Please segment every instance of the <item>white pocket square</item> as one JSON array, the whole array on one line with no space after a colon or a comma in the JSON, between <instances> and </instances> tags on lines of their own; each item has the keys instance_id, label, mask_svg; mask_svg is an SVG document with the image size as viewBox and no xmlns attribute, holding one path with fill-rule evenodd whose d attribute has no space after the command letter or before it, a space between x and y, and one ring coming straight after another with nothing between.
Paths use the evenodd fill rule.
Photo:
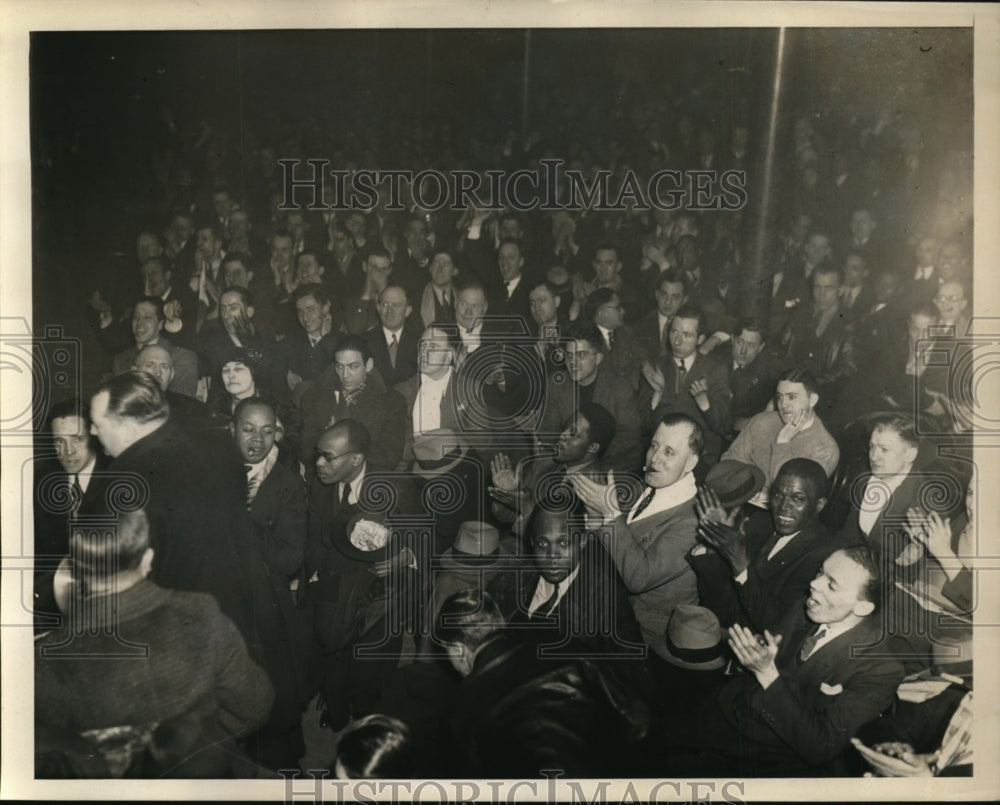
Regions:
<instances>
[{"instance_id":1,"label":"white pocket square","mask_svg":"<svg viewBox=\"0 0 1000 805\"><path fill-rule=\"evenodd\" d=\"M843 692L843 684L838 684L831 686L825 683L820 683L820 689L823 694L831 696L837 695Z\"/></svg>"}]
</instances>

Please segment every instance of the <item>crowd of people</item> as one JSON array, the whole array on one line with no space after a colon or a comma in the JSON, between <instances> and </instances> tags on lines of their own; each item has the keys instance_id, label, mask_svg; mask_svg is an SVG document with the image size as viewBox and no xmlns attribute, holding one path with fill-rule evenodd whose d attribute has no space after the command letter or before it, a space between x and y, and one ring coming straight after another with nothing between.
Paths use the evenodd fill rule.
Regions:
<instances>
[{"instance_id":1,"label":"crowd of people","mask_svg":"<svg viewBox=\"0 0 1000 805\"><path fill-rule=\"evenodd\" d=\"M94 352L82 356L96 382L49 409L35 484L36 774L41 777L258 777L296 768L307 750L302 716L313 707L340 742L328 770L340 777L535 777L556 768L569 777L929 775L970 773L972 574L975 480L970 456L938 455L937 442L971 436L971 395L957 374L973 307L967 154L926 145L917 123L884 117L831 129L806 113L788 119L781 209L766 239L764 276L751 266L745 210L426 210L407 197L401 209L337 210L288 205L277 158L307 154L255 144L233 172L226 133L209 129L158 153L157 218L136 228L133 254L85 299ZM411 160L514 170L564 150L580 171L612 170L613 183L667 166L747 171L760 133L739 121L724 138L696 113L668 122L660 103L636 103L615 136L588 143L564 126L460 147L445 127L412 140ZM348 171L378 160L372 149L336 152ZM825 159L832 140L843 145L838 162Z\"/></svg>"}]
</instances>

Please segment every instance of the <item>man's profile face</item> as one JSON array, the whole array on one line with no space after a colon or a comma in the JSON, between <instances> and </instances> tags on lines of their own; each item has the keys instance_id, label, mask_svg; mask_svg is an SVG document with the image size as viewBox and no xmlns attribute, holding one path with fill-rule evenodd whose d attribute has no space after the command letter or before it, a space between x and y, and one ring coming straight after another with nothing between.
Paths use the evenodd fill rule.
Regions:
<instances>
[{"instance_id":1,"label":"man's profile face","mask_svg":"<svg viewBox=\"0 0 1000 805\"><path fill-rule=\"evenodd\" d=\"M591 440L589 423L583 415L576 413L567 420L556 444L553 460L558 463L571 465L580 463L588 457Z\"/></svg>"},{"instance_id":2,"label":"man's profile face","mask_svg":"<svg viewBox=\"0 0 1000 805\"><path fill-rule=\"evenodd\" d=\"M515 244L509 243L505 243L500 247L498 255L499 266L502 277L505 282L512 280L520 276L524 260L521 255L519 247Z\"/></svg>"},{"instance_id":3,"label":"man's profile face","mask_svg":"<svg viewBox=\"0 0 1000 805\"><path fill-rule=\"evenodd\" d=\"M51 429L59 463L67 473L78 473L93 461L96 455L89 435L85 430L85 424L81 417L74 415L57 418L52 421Z\"/></svg>"},{"instance_id":4,"label":"man's profile face","mask_svg":"<svg viewBox=\"0 0 1000 805\"><path fill-rule=\"evenodd\" d=\"M826 311L838 305L840 284L836 273L814 273L813 280L813 298L816 309Z\"/></svg>"},{"instance_id":5,"label":"man's profile face","mask_svg":"<svg viewBox=\"0 0 1000 805\"><path fill-rule=\"evenodd\" d=\"M529 307L532 318L539 325L554 322L557 317L557 301L551 290L544 286L533 288L529 295Z\"/></svg>"},{"instance_id":6,"label":"man's profile face","mask_svg":"<svg viewBox=\"0 0 1000 805\"><path fill-rule=\"evenodd\" d=\"M108 407L110 396L106 390L95 395L91 401L91 434L97 437L107 454L113 458L119 456L129 445L125 422L119 418L108 413Z\"/></svg>"},{"instance_id":7,"label":"man's profile face","mask_svg":"<svg viewBox=\"0 0 1000 805\"><path fill-rule=\"evenodd\" d=\"M881 427L872 432L869 443L869 457L872 473L877 477L889 477L906 472L908 467L916 460L918 448L909 444L894 430L888 427Z\"/></svg>"},{"instance_id":8,"label":"man's profile face","mask_svg":"<svg viewBox=\"0 0 1000 805\"><path fill-rule=\"evenodd\" d=\"M458 293L456 297L456 322L464 329L475 327L480 318L485 315L487 304L485 293L477 288L467 288Z\"/></svg>"},{"instance_id":9,"label":"man's profile face","mask_svg":"<svg viewBox=\"0 0 1000 805\"><path fill-rule=\"evenodd\" d=\"M657 307L659 314L667 318L671 318L684 303L686 296L684 292L684 287L683 283L662 282L656 292Z\"/></svg>"},{"instance_id":10,"label":"man's profile face","mask_svg":"<svg viewBox=\"0 0 1000 805\"><path fill-rule=\"evenodd\" d=\"M159 345L152 345L142 349L137 355L135 360L134 369L148 373L155 377L162 391L166 391L174 377L174 366L170 352Z\"/></svg>"},{"instance_id":11,"label":"man's profile face","mask_svg":"<svg viewBox=\"0 0 1000 805\"><path fill-rule=\"evenodd\" d=\"M264 460L275 444L277 431L276 418L273 410L268 405L248 405L243 408L233 425L234 439L244 462L251 464L256 464Z\"/></svg>"},{"instance_id":12,"label":"man's profile face","mask_svg":"<svg viewBox=\"0 0 1000 805\"><path fill-rule=\"evenodd\" d=\"M661 423L655 431L646 454L645 482L650 486L656 488L663 488L673 485L687 473L692 471L697 463L698 457L690 447L690 438L692 430L690 424L682 423L668 426Z\"/></svg>"},{"instance_id":13,"label":"man's profile face","mask_svg":"<svg viewBox=\"0 0 1000 805\"><path fill-rule=\"evenodd\" d=\"M197 251L203 259L208 259L214 257L218 250L219 243L210 227L204 227L197 230L196 246Z\"/></svg>"},{"instance_id":14,"label":"man's profile face","mask_svg":"<svg viewBox=\"0 0 1000 805\"><path fill-rule=\"evenodd\" d=\"M428 328L422 335L418 348L418 363L421 373L434 377L442 376L452 364L454 359L454 349L448 340L447 333L433 328Z\"/></svg>"},{"instance_id":15,"label":"man's profile face","mask_svg":"<svg viewBox=\"0 0 1000 805\"><path fill-rule=\"evenodd\" d=\"M797 415L814 407L818 399L812 399L817 396L808 392L804 383L782 380L778 382L775 394L775 406L784 425L792 422Z\"/></svg>"},{"instance_id":16,"label":"man's profile face","mask_svg":"<svg viewBox=\"0 0 1000 805\"><path fill-rule=\"evenodd\" d=\"M744 329L732 339L732 354L735 364L741 367L745 367L752 364L762 349L764 344L761 333L757 331Z\"/></svg>"},{"instance_id":17,"label":"man's profile face","mask_svg":"<svg viewBox=\"0 0 1000 805\"><path fill-rule=\"evenodd\" d=\"M332 485L345 481L351 476L356 465L355 461L356 453L349 451L348 438L334 431L333 433L324 433L317 442L315 466L317 477L323 485Z\"/></svg>"},{"instance_id":18,"label":"man's profile face","mask_svg":"<svg viewBox=\"0 0 1000 805\"><path fill-rule=\"evenodd\" d=\"M132 330L135 342L140 345L147 344L157 338L164 323L158 318L157 309L153 304L146 302L139 302L134 306L132 318Z\"/></svg>"},{"instance_id":19,"label":"man's profile face","mask_svg":"<svg viewBox=\"0 0 1000 805\"><path fill-rule=\"evenodd\" d=\"M781 536L788 536L798 532L813 519L819 508L819 498L811 482L793 473L780 471L771 488L770 505L776 532Z\"/></svg>"},{"instance_id":20,"label":"man's profile face","mask_svg":"<svg viewBox=\"0 0 1000 805\"><path fill-rule=\"evenodd\" d=\"M302 297L296 301L296 311L299 322L307 334L316 335L320 333L326 316L329 310L329 303L321 305L314 296L310 294Z\"/></svg>"},{"instance_id":21,"label":"man's profile face","mask_svg":"<svg viewBox=\"0 0 1000 805\"><path fill-rule=\"evenodd\" d=\"M366 362L360 352L356 350L343 350L336 353L334 357L334 364L336 373L340 381L343 391L350 393L360 388L373 368L373 362L371 358Z\"/></svg>"},{"instance_id":22,"label":"man's profile face","mask_svg":"<svg viewBox=\"0 0 1000 805\"><path fill-rule=\"evenodd\" d=\"M586 542L586 533L570 533L570 527L563 515L546 512L538 516L535 526L535 532L531 538L532 556L541 576L552 584L557 584L565 580L579 563L581 553Z\"/></svg>"},{"instance_id":23,"label":"man's profile face","mask_svg":"<svg viewBox=\"0 0 1000 805\"><path fill-rule=\"evenodd\" d=\"M598 283L603 285L611 282L621 269L621 263L615 250L611 249L600 249L596 252L593 264L596 277Z\"/></svg>"},{"instance_id":24,"label":"man's profile face","mask_svg":"<svg viewBox=\"0 0 1000 805\"><path fill-rule=\"evenodd\" d=\"M810 595L805 603L808 616L814 623L823 624L839 623L852 614L864 616L872 610L871 604L863 599L863 591L869 580L868 571L863 567L848 557L844 551L837 551L826 559L817 575L810 584Z\"/></svg>"},{"instance_id":25,"label":"man's profile face","mask_svg":"<svg viewBox=\"0 0 1000 805\"><path fill-rule=\"evenodd\" d=\"M675 316L671 323L668 336L673 356L678 359L684 359L693 354L703 339L698 333L698 320L693 318L682 318Z\"/></svg>"}]
</instances>

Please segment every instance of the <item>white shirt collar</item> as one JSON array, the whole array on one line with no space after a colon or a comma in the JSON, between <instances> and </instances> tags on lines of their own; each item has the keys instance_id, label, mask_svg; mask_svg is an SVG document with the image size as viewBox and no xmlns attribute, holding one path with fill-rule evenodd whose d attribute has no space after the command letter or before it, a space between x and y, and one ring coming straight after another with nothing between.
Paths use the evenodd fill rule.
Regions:
<instances>
[{"instance_id":1,"label":"white shirt collar","mask_svg":"<svg viewBox=\"0 0 1000 805\"><path fill-rule=\"evenodd\" d=\"M667 487L654 489L653 498L638 517L632 516L635 509L640 506L646 495L642 495L630 511L625 522L631 523L668 510L694 498L697 492L697 486L693 474L688 472L675 483Z\"/></svg>"},{"instance_id":2,"label":"white shirt collar","mask_svg":"<svg viewBox=\"0 0 1000 805\"><path fill-rule=\"evenodd\" d=\"M519 274L518 276L510 280L505 280L505 286L508 297L514 292L519 285L521 280L521 275Z\"/></svg>"},{"instance_id":3,"label":"white shirt collar","mask_svg":"<svg viewBox=\"0 0 1000 805\"><path fill-rule=\"evenodd\" d=\"M387 345L391 344L393 336L395 335L398 344L401 340L402 336L402 326L398 331L393 331L383 326L382 328L384 333Z\"/></svg>"},{"instance_id":4,"label":"white shirt collar","mask_svg":"<svg viewBox=\"0 0 1000 805\"><path fill-rule=\"evenodd\" d=\"M86 492L91 477L96 465L96 455L91 458L91 459L86 466L77 473L77 482L83 492Z\"/></svg>"},{"instance_id":5,"label":"white shirt collar","mask_svg":"<svg viewBox=\"0 0 1000 805\"><path fill-rule=\"evenodd\" d=\"M279 451L276 442L267 455L259 462L251 466L247 471L247 479L257 479L258 483L266 479L273 469L277 461Z\"/></svg>"},{"instance_id":6,"label":"white shirt collar","mask_svg":"<svg viewBox=\"0 0 1000 805\"><path fill-rule=\"evenodd\" d=\"M360 471L356 478L350 481L350 492L348 496L348 505L357 505L359 498L359 491L362 486L366 471L366 462L363 463ZM338 499L342 496L345 482L339 482L337 489Z\"/></svg>"},{"instance_id":7,"label":"white shirt collar","mask_svg":"<svg viewBox=\"0 0 1000 805\"><path fill-rule=\"evenodd\" d=\"M528 609L529 614L533 615L551 596L555 588L558 588L558 593L555 604L557 606L579 574L580 568L579 562L572 572L563 580L556 585L550 582L543 577L539 576L538 584L531 602Z\"/></svg>"}]
</instances>

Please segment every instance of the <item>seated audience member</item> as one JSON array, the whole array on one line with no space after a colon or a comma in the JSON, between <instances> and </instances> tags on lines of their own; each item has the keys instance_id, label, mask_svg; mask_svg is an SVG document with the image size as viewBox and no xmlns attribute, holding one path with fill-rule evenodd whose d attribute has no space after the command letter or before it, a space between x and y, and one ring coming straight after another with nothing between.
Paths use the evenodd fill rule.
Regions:
<instances>
[{"instance_id":1,"label":"seated audience member","mask_svg":"<svg viewBox=\"0 0 1000 805\"><path fill-rule=\"evenodd\" d=\"M570 476L570 482L594 521L602 526L595 529L596 536L612 556L627 590L646 645L652 649L651 655L663 656L665 649L664 637L671 612L678 604L697 604L697 581L686 557L696 540L697 519L694 508L696 485L693 474L703 447L702 431L697 422L682 414L668 414L660 421L647 449L644 477L645 487L626 512L618 508L613 490L580 475Z\"/></svg>"},{"instance_id":2,"label":"seated audience member","mask_svg":"<svg viewBox=\"0 0 1000 805\"><path fill-rule=\"evenodd\" d=\"M678 309L687 304L688 298L684 276L670 269L659 274L655 292L656 309L643 316L633 327L633 333L636 345L643 353L645 360L657 367L666 355L669 330L672 320Z\"/></svg>"},{"instance_id":3,"label":"seated audience member","mask_svg":"<svg viewBox=\"0 0 1000 805\"><path fill-rule=\"evenodd\" d=\"M95 472L103 471L110 461L91 432L88 404L74 397L51 406L49 417L49 428L57 460L40 463L35 473L34 518L34 547L35 565L33 594L36 630L55 623L53 617L59 614L54 596L53 580L58 562L69 553L70 527Z\"/></svg>"},{"instance_id":4,"label":"seated audience member","mask_svg":"<svg viewBox=\"0 0 1000 805\"><path fill-rule=\"evenodd\" d=\"M733 395L732 402L733 430L738 432L742 430L750 418L762 412L771 400L779 377L787 364L769 350L764 339L764 330L759 318L745 318L738 320L733 330L730 349L722 348L711 353L713 357L718 354L727 366L729 383Z\"/></svg>"},{"instance_id":5,"label":"seated audience member","mask_svg":"<svg viewBox=\"0 0 1000 805\"><path fill-rule=\"evenodd\" d=\"M930 303L937 292L940 273L935 271L938 260L938 242L930 237L920 237L917 241L915 250L916 268L912 275L907 276L904 272L904 303L909 308L921 303Z\"/></svg>"},{"instance_id":6,"label":"seated audience member","mask_svg":"<svg viewBox=\"0 0 1000 805\"><path fill-rule=\"evenodd\" d=\"M657 366L646 365L642 371L649 385L640 394L640 410L652 427L668 413L684 414L698 423L704 435L705 443L703 458L705 471L717 462L722 450L722 438L730 433L732 426L731 408L732 396L724 367L697 352L705 337L705 317L699 309L691 306L684 306L677 311L671 323L668 336L670 347L667 357Z\"/></svg>"},{"instance_id":7,"label":"seated audience member","mask_svg":"<svg viewBox=\"0 0 1000 805\"><path fill-rule=\"evenodd\" d=\"M768 508L768 493L779 468L789 459L802 457L816 461L830 477L839 462L839 448L836 441L827 431L814 409L819 399L815 378L806 370L790 369L783 373L778 381L774 397L776 410L762 412L751 418L722 458L751 464L763 470L765 480L761 490L749 503L761 508Z\"/></svg>"},{"instance_id":8,"label":"seated audience member","mask_svg":"<svg viewBox=\"0 0 1000 805\"><path fill-rule=\"evenodd\" d=\"M556 360L557 351L569 321L559 313L561 298L553 289L550 283L546 281L533 284L529 289L528 299L531 318L532 333L536 338L535 349L547 378L559 370L559 366Z\"/></svg>"},{"instance_id":9,"label":"seated audience member","mask_svg":"<svg viewBox=\"0 0 1000 805\"><path fill-rule=\"evenodd\" d=\"M756 520L740 521L738 507L762 479L760 470L749 465L724 460L710 472L696 506L699 517L699 545L692 550L689 560L697 575L700 602L714 611L725 628L736 623L759 630L776 628L781 619L801 597L823 561L838 546L817 517L826 504L828 480L822 467L810 459L793 458L781 467L772 483L773 507L766 527Z\"/></svg>"},{"instance_id":10,"label":"seated audience member","mask_svg":"<svg viewBox=\"0 0 1000 805\"><path fill-rule=\"evenodd\" d=\"M341 780L364 779L411 779L423 776L415 763L417 753L408 726L398 719L383 714L371 714L351 723L340 736L337 743L337 752L333 768L336 778Z\"/></svg>"},{"instance_id":11,"label":"seated audience member","mask_svg":"<svg viewBox=\"0 0 1000 805\"><path fill-rule=\"evenodd\" d=\"M519 317L525 324L528 320L529 314L527 282L522 273L525 262L521 244L517 240L505 238L500 244L497 254L498 271L494 271L489 281L491 285L488 295L489 303L494 315Z\"/></svg>"},{"instance_id":12,"label":"seated audience member","mask_svg":"<svg viewBox=\"0 0 1000 805\"><path fill-rule=\"evenodd\" d=\"M348 418L362 422L369 434L372 443L368 459L372 468L378 470L395 470L402 458L406 431L405 400L399 392L388 388L375 368L368 342L362 336L346 335L339 338L333 348L333 363L321 373L314 385L303 393L300 403L303 425L303 455L311 455L319 433L337 421Z\"/></svg>"},{"instance_id":13,"label":"seated audience member","mask_svg":"<svg viewBox=\"0 0 1000 805\"><path fill-rule=\"evenodd\" d=\"M346 333L359 335L379 325L377 306L379 295L388 284L392 270L391 259L388 253L382 247L373 247L368 250L362 265L364 280L359 290L341 299L343 314L344 329Z\"/></svg>"},{"instance_id":14,"label":"seated audience member","mask_svg":"<svg viewBox=\"0 0 1000 805\"><path fill-rule=\"evenodd\" d=\"M265 320L271 324L274 334L280 338L294 330L295 312L290 298L297 286L297 280L294 262L293 237L285 228L275 230L269 240L269 260L270 274L268 279L262 282L270 290L262 296L258 294L257 301Z\"/></svg>"},{"instance_id":15,"label":"seated audience member","mask_svg":"<svg viewBox=\"0 0 1000 805\"><path fill-rule=\"evenodd\" d=\"M605 461L610 468L626 473L636 471L641 463L640 426L635 397L631 389L603 366L604 356L600 332L594 324L586 322L572 322L566 331L566 357L568 380L558 383L553 380L548 386L545 403L538 429L539 440L547 441L563 431L563 423L583 405L595 403L606 409L615 419L615 434L607 451Z\"/></svg>"},{"instance_id":16,"label":"seated audience member","mask_svg":"<svg viewBox=\"0 0 1000 805\"><path fill-rule=\"evenodd\" d=\"M372 480L368 459L372 443L364 424L352 419L343 419L323 430L316 444L315 476L309 489L308 538L303 574L305 603L312 611L316 641L320 649L321 693L326 708L325 723L337 732L350 720L377 711L382 680L398 665L403 633L389 633L387 616L403 612L412 620L421 617L409 599L389 600L414 588L413 580L402 580L417 572L413 551L392 537L385 522L402 509L386 510L380 487L385 481ZM355 646L383 642L379 657L354 657ZM404 499L404 492L397 487L397 499Z\"/></svg>"},{"instance_id":17,"label":"seated audience member","mask_svg":"<svg viewBox=\"0 0 1000 805\"><path fill-rule=\"evenodd\" d=\"M817 378L818 390L824 400L824 408L829 410L837 400L847 381L857 374L853 327L846 316L841 315L839 303L839 291L841 284L841 271L835 267L819 267L814 273L812 279L812 303L798 305L791 319L781 332L777 341L786 359L810 371Z\"/></svg>"},{"instance_id":18,"label":"seated audience member","mask_svg":"<svg viewBox=\"0 0 1000 805\"><path fill-rule=\"evenodd\" d=\"M859 356L859 366L868 366L880 349L883 339L892 337L899 332L900 326L906 316L906 303L899 274L895 271L887 270L878 275L873 284L873 298L869 307L861 312L855 323L856 346Z\"/></svg>"},{"instance_id":19,"label":"seated audience member","mask_svg":"<svg viewBox=\"0 0 1000 805\"><path fill-rule=\"evenodd\" d=\"M378 296L378 313L380 324L365 332L363 336L369 345L374 365L388 388L394 388L400 383L414 376L417 371L417 354L421 331L411 317L412 310L405 291L401 286L389 285Z\"/></svg>"},{"instance_id":20,"label":"seated audience member","mask_svg":"<svg viewBox=\"0 0 1000 805\"><path fill-rule=\"evenodd\" d=\"M167 589L148 580L155 552L150 543L151 523L142 509L121 514L115 530L75 528L71 540L70 584L66 593L67 619L63 625L36 640L35 683L36 758L44 760L49 751L68 744L60 737L67 734L104 760L106 773L98 776L122 777L144 749L155 751L166 730L184 720L187 728L176 746L180 767L163 764L154 775L205 777L231 776L230 758L235 752L234 739L254 730L266 720L275 694L265 672L251 660L243 637L212 596L205 593ZM148 656L147 661L135 662L135 649Z\"/></svg>"},{"instance_id":21,"label":"seated audience member","mask_svg":"<svg viewBox=\"0 0 1000 805\"><path fill-rule=\"evenodd\" d=\"M433 629L439 612L445 600L455 593L466 590L482 593L490 589L492 582L510 561L511 553L501 541L500 533L492 524L478 521L467 521L460 524L453 543L437 559L438 570L433 571L431 587L430 621L428 625ZM517 604L513 601L499 600L494 596L503 613L508 613Z\"/></svg>"},{"instance_id":22,"label":"seated audience member","mask_svg":"<svg viewBox=\"0 0 1000 805\"><path fill-rule=\"evenodd\" d=\"M643 738L648 726L648 712L633 690L619 683L596 663L583 658L579 652L564 650L553 656L540 653L537 641L525 639L521 630L506 630L500 611L489 596L463 591L446 600L442 608L442 626L434 637L443 644L452 665L463 678L450 713L455 756L453 772L491 778L537 778L547 769L560 769L568 776L585 777L598 771L614 776L629 756L630 745Z\"/></svg>"},{"instance_id":23,"label":"seated audience member","mask_svg":"<svg viewBox=\"0 0 1000 805\"><path fill-rule=\"evenodd\" d=\"M302 453L302 422L298 411L290 403L283 389L273 390L264 385L265 369L265 356L254 348L234 348L223 359L219 380L209 402L211 413L217 423L226 428L230 425L237 405L241 400L253 397L261 398L270 404L276 413L278 427L283 434L279 449L283 463L297 470L300 459L309 455Z\"/></svg>"},{"instance_id":24,"label":"seated audience member","mask_svg":"<svg viewBox=\"0 0 1000 805\"><path fill-rule=\"evenodd\" d=\"M331 303L321 285L298 285L291 298L300 326L288 333L280 344L284 354L284 361L289 373L289 385L294 391L300 383L313 383L330 365L333 358L333 350L339 335L339 318L333 311ZM309 386L305 386L299 390L300 394Z\"/></svg>"},{"instance_id":25,"label":"seated audience member","mask_svg":"<svg viewBox=\"0 0 1000 805\"><path fill-rule=\"evenodd\" d=\"M855 321L866 315L875 303L874 293L869 278L869 269L863 256L853 253L846 256L843 266L843 282L839 291L839 307L844 316Z\"/></svg>"},{"instance_id":26,"label":"seated audience member","mask_svg":"<svg viewBox=\"0 0 1000 805\"><path fill-rule=\"evenodd\" d=\"M149 297L160 297L164 306L164 332L180 346L193 349L196 331L198 309L197 298L183 283L177 284L173 282L173 274L167 257L155 256L144 260L140 267L143 283L143 295Z\"/></svg>"},{"instance_id":27,"label":"seated audience member","mask_svg":"<svg viewBox=\"0 0 1000 805\"><path fill-rule=\"evenodd\" d=\"M113 374L118 375L131 371L137 352L146 345L157 344L163 346L171 352L175 373L170 385L172 391L194 397L197 390L197 356L191 350L172 345L163 334L165 321L164 306L159 297L144 297L134 304L132 315L132 333L134 345L116 354L113 361Z\"/></svg>"},{"instance_id":28,"label":"seated audience member","mask_svg":"<svg viewBox=\"0 0 1000 805\"><path fill-rule=\"evenodd\" d=\"M150 373L157 381L170 407L170 420L180 427L192 431L206 431L212 428L212 424L208 406L195 398L168 389L175 375L172 353L160 344L150 344L137 351L131 370Z\"/></svg>"},{"instance_id":29,"label":"seated audience member","mask_svg":"<svg viewBox=\"0 0 1000 805\"><path fill-rule=\"evenodd\" d=\"M624 321L634 321L645 309L639 295L622 276L622 261L618 247L612 244L601 244L594 250L591 279L585 282L582 274L576 274L573 279L574 308L581 310L580 317L586 319L590 318L583 310L586 298L595 291L600 290L609 291L617 297L622 306L621 313Z\"/></svg>"},{"instance_id":30,"label":"seated audience member","mask_svg":"<svg viewBox=\"0 0 1000 805\"><path fill-rule=\"evenodd\" d=\"M606 478L606 469L601 460L615 434L615 420L604 407L596 403L589 403L567 419L551 456L545 455L531 457L521 462L512 471L510 459L503 453L498 453L491 462L492 485L488 490L493 500L493 513L501 522L513 524L512 529L517 535L522 532L521 524L529 518L539 497L545 494L555 494L561 488L571 495L571 490L564 486L571 474L582 473L596 480Z\"/></svg>"},{"instance_id":31,"label":"seated audience member","mask_svg":"<svg viewBox=\"0 0 1000 805\"><path fill-rule=\"evenodd\" d=\"M668 755L668 773L747 776L837 776L844 773L842 753L863 724L878 717L894 700L896 688L903 677L903 666L877 649L866 652L864 647L877 643L882 629L878 613L882 587L878 551L863 543L834 551L810 584L810 596L787 612L777 631L758 634L738 624L729 629L729 646L746 672L726 684L717 697L706 701L694 719L688 715L666 737L677 751Z\"/></svg>"},{"instance_id":32,"label":"seated audience member","mask_svg":"<svg viewBox=\"0 0 1000 805\"><path fill-rule=\"evenodd\" d=\"M419 313L424 329L434 323L454 323L455 315L455 293L454 280L460 269L455 265L452 253L444 249L437 248L427 269L430 275L430 280L425 286L421 297Z\"/></svg>"},{"instance_id":33,"label":"seated audience member","mask_svg":"<svg viewBox=\"0 0 1000 805\"><path fill-rule=\"evenodd\" d=\"M527 524L528 570L518 573L518 608L512 622L531 625L541 633L549 632L554 651L567 635L587 646L589 656L596 660L634 659L641 666L645 651L640 629L628 600L628 592L621 580L612 557L601 543L590 534L584 522L585 511L575 500L568 509L564 499L560 496L542 502L531 515Z\"/></svg>"},{"instance_id":34,"label":"seated audience member","mask_svg":"<svg viewBox=\"0 0 1000 805\"><path fill-rule=\"evenodd\" d=\"M630 328L624 324L624 309L618 295L609 288L598 288L584 299L580 319L592 322L598 327L602 337L602 347L605 353L604 370L611 371L634 391L638 389L640 368L644 356L634 342Z\"/></svg>"}]
</instances>

